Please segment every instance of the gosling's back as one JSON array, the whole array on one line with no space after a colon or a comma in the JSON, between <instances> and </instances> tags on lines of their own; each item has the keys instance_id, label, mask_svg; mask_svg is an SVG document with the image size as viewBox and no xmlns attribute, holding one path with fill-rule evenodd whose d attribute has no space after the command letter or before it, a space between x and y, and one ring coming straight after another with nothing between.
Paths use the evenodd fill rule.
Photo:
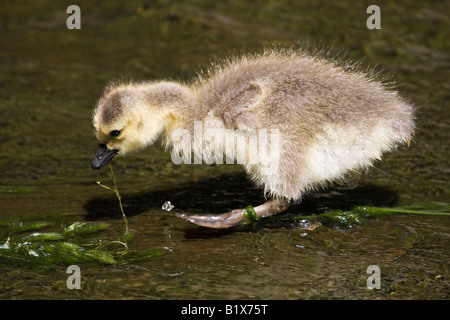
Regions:
<instances>
[{"instance_id":1,"label":"gosling's back","mask_svg":"<svg viewBox=\"0 0 450 320\"><path fill-rule=\"evenodd\" d=\"M297 199L306 191L329 181L340 178L348 171L368 166L384 152L390 150L399 144L410 140L414 130L414 111L412 106L399 97L395 91L388 90L383 84L364 73L340 67L331 62L304 54L272 52L257 56L244 56L219 66L198 81L195 85L198 99L193 114L205 116L211 112L222 121L227 128L248 130L269 129L278 129L280 133L280 161L277 175L263 176L258 167L249 165L247 169L254 181L265 186L266 193L275 196Z\"/></svg>"}]
</instances>

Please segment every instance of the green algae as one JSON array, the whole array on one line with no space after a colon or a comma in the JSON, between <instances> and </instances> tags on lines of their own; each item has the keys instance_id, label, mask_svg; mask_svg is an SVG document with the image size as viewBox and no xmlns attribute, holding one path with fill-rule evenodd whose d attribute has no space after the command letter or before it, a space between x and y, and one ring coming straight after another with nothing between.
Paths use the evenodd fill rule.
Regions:
<instances>
[{"instance_id":1,"label":"green algae","mask_svg":"<svg viewBox=\"0 0 450 320\"><path fill-rule=\"evenodd\" d=\"M124 241L130 241L133 236L132 232L130 232L128 225L128 221L124 212L121 197L118 188L116 180L112 166L109 162L108 165L110 169L111 176L113 180L114 186L113 188L107 186L102 184L101 181L96 181L97 184L103 188L104 188L113 192L116 196L118 200L123 219L125 224L125 232L121 239Z\"/></svg>"},{"instance_id":2,"label":"green algae","mask_svg":"<svg viewBox=\"0 0 450 320\"><path fill-rule=\"evenodd\" d=\"M44 221L38 221L26 222L18 221L14 221L12 222L5 222L4 225L9 227L10 229L10 234L17 234L30 231L34 231L43 229L48 227L54 224L54 222Z\"/></svg>"},{"instance_id":3,"label":"green algae","mask_svg":"<svg viewBox=\"0 0 450 320\"><path fill-rule=\"evenodd\" d=\"M46 233L33 233L23 238L23 241L28 242L34 242L49 241L53 241L60 240L64 238L64 235L61 233L52 232L48 232Z\"/></svg>"},{"instance_id":4,"label":"green algae","mask_svg":"<svg viewBox=\"0 0 450 320\"><path fill-rule=\"evenodd\" d=\"M370 206L355 206L350 209L346 210L337 209L318 214L319 215L297 216L293 217L293 220L297 221L306 219L309 220L317 221L324 225L339 224L350 227L356 224L360 224L366 219L375 218L379 218L390 215L401 214L414 214L421 215L444 216L450 216L450 206L444 204L434 203L430 203L418 206L412 206L397 208L389 208Z\"/></svg>"},{"instance_id":5,"label":"green algae","mask_svg":"<svg viewBox=\"0 0 450 320\"><path fill-rule=\"evenodd\" d=\"M255 211L253 206L249 205L243 211L243 215L245 218L249 223L255 221L259 221L260 219L257 215Z\"/></svg>"},{"instance_id":6,"label":"green algae","mask_svg":"<svg viewBox=\"0 0 450 320\"><path fill-rule=\"evenodd\" d=\"M34 190L33 188L29 187L17 187L9 186L11 187L4 186L0 186L0 193L13 194L28 194L33 192Z\"/></svg>"},{"instance_id":7,"label":"green algae","mask_svg":"<svg viewBox=\"0 0 450 320\"><path fill-rule=\"evenodd\" d=\"M91 223L75 222L67 227L63 230L64 235L81 235L97 233L106 230L110 227L110 224L106 223Z\"/></svg>"},{"instance_id":8,"label":"green algae","mask_svg":"<svg viewBox=\"0 0 450 320\"><path fill-rule=\"evenodd\" d=\"M80 264L85 263L115 264L116 262L111 253L103 251L86 249L74 243L62 241L60 242L23 242L13 243L9 241L8 247L0 247L0 261L20 266L33 267L45 266L59 264Z\"/></svg>"},{"instance_id":9,"label":"green algae","mask_svg":"<svg viewBox=\"0 0 450 320\"><path fill-rule=\"evenodd\" d=\"M45 229L54 224L40 221L38 222L10 222L1 224L6 228L7 239L0 246L0 262L20 267L39 268L46 266L74 264L96 264L103 265L126 264L139 262L162 256L167 253L167 249L158 248L139 251L129 249L126 242L114 240L109 240L105 237L92 237L108 230L111 225L101 222L96 223L88 222L76 222L64 227L58 232L53 231L45 232L37 232L21 235L26 232ZM117 242L121 246L114 246Z\"/></svg>"}]
</instances>

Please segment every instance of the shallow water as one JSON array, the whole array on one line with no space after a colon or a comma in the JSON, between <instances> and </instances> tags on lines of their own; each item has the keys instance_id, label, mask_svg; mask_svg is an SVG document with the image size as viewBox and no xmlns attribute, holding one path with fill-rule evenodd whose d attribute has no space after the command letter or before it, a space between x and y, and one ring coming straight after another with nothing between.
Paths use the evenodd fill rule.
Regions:
<instances>
[{"instance_id":1,"label":"shallow water","mask_svg":"<svg viewBox=\"0 0 450 320\"><path fill-rule=\"evenodd\" d=\"M81 9L82 30L67 30L67 5L56 1L23 2L19 4L3 3L0 9L0 221L47 221L55 223L47 232L78 221L105 221L111 224L109 231L98 236L110 241L118 238L125 229L114 194L99 187L94 181L112 184L107 168L94 172L89 166L97 145L91 123L91 112L105 85L111 81L123 80L172 79L187 80L212 60L241 51L256 51L276 41L285 44L309 42L347 54L349 59L364 60L363 65L377 65L401 84L398 88L402 95L419 107L417 134L410 147L387 155L368 172L306 197L301 205L290 208L287 214L266 219L254 225L227 230L210 230L191 225L175 216L177 212L220 212L262 202L264 196L248 182L242 169L235 166L176 166L158 144L138 154L113 160L113 165L130 227L136 233L128 245L130 249L167 248L167 254L145 261L114 265L80 264L82 286L80 290L68 290L66 264L21 266L0 259L0 299L389 299L449 299L450 218L443 216L397 215L365 220L351 226L328 224L311 231L300 230L288 217L303 214L307 215L362 205L397 207L437 203L449 205L450 154L448 144L450 131L449 84L449 25L444 2L399 2L382 5L382 30L367 30L365 5L347 1L334 4L318 1L260 3L236 1L213 4L191 1L177 3L169 1L96 4L88 1L76 1ZM381 289L368 290L366 268L377 264L381 271ZM176 207L170 213L160 209L166 200ZM6 240L8 232L4 227L0 229L0 244Z\"/></svg>"}]
</instances>

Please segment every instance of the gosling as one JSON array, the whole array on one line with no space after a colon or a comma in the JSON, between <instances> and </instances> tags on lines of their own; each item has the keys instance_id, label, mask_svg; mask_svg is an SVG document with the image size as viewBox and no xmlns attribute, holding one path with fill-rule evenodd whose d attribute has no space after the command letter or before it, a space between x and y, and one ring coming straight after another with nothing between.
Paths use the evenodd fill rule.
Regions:
<instances>
[{"instance_id":1,"label":"gosling","mask_svg":"<svg viewBox=\"0 0 450 320\"><path fill-rule=\"evenodd\" d=\"M304 194L341 178L350 171L367 168L384 153L410 141L414 131L414 107L371 75L347 66L343 67L332 61L298 52L281 52L276 50L256 55L234 58L215 66L189 84L165 81L109 85L100 99L93 113L93 123L100 143L92 163L92 169L99 169L117 154L124 155L151 145L162 135L164 146L172 151L172 159L191 160L191 151L196 159L203 159L207 163L238 157L238 163L243 165L250 179L263 190L268 201L258 206L232 210L228 213L196 215L178 214L180 218L201 226L213 228L226 228L285 211L291 203L301 200ZM213 139L199 136L199 128L206 132L217 133Z\"/></svg>"}]
</instances>

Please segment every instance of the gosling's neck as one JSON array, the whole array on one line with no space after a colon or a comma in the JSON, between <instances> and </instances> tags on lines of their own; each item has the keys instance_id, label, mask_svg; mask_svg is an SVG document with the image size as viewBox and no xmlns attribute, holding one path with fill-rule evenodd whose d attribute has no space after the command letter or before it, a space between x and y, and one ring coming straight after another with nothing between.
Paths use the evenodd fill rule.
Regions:
<instances>
[{"instance_id":1,"label":"gosling's neck","mask_svg":"<svg viewBox=\"0 0 450 320\"><path fill-rule=\"evenodd\" d=\"M162 118L160 120L163 127L163 135L167 138L169 138L174 130L181 128L189 128L193 122L198 120L202 117L198 114L197 91L195 88L175 82L162 81L160 82L156 82L144 84L141 88L145 91L145 95L150 106L157 106L161 113Z\"/></svg>"},{"instance_id":2,"label":"gosling's neck","mask_svg":"<svg viewBox=\"0 0 450 320\"><path fill-rule=\"evenodd\" d=\"M151 104L160 106L163 109L172 111L192 104L193 92L188 86L174 82L164 81L160 81L162 82L151 83L143 85L149 103Z\"/></svg>"}]
</instances>

